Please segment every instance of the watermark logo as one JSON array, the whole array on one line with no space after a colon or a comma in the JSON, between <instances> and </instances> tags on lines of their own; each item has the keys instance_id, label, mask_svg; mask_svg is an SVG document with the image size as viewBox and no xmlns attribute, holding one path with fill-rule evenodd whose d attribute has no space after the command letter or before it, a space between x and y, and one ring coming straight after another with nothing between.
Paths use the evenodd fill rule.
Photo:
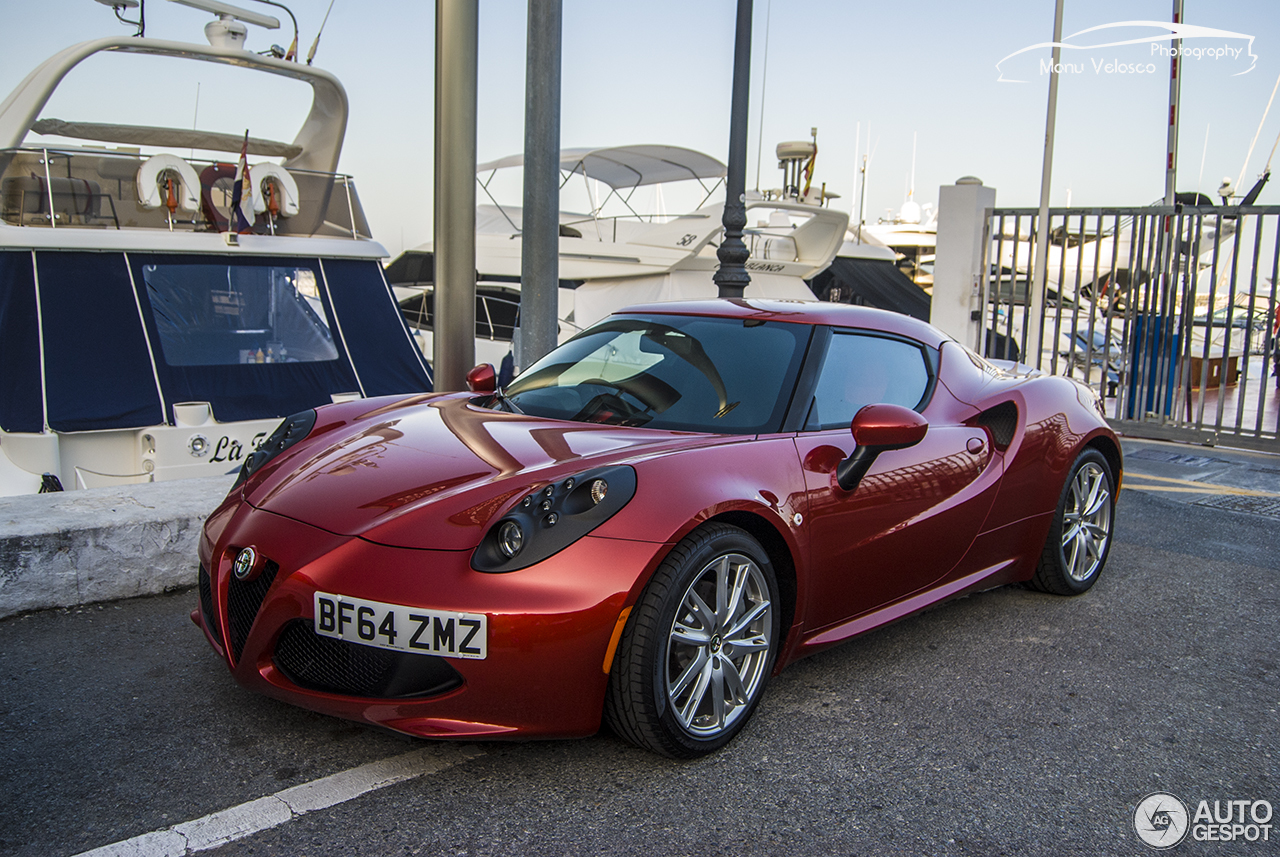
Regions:
<instances>
[{"instance_id":1,"label":"watermark logo","mask_svg":"<svg viewBox=\"0 0 1280 857\"><path fill-rule=\"evenodd\" d=\"M1199 800L1193 814L1187 804L1171 793L1157 792L1146 796L1135 806L1133 824L1136 834L1146 845L1159 850L1172 848L1188 837L1198 842L1250 843L1269 842L1273 824L1273 806L1266 800L1235 799Z\"/></svg>"},{"instance_id":2,"label":"watermark logo","mask_svg":"<svg viewBox=\"0 0 1280 857\"><path fill-rule=\"evenodd\" d=\"M1134 812L1133 822L1136 833L1145 844L1157 849L1165 849L1175 847L1186 837L1189 827L1189 815L1186 805L1177 797L1168 793L1158 792L1147 796L1140 801Z\"/></svg>"},{"instance_id":3,"label":"watermark logo","mask_svg":"<svg viewBox=\"0 0 1280 857\"><path fill-rule=\"evenodd\" d=\"M1242 66L1233 76L1249 73L1256 66L1257 58L1253 52L1254 36L1205 26L1151 21L1127 21L1099 25L1073 33L1060 42L1043 42L1027 46L1006 56L997 63L998 82L1022 83L1029 73L1039 74L1155 74L1168 68L1167 60L1175 56L1184 60L1209 60ZM1026 54L1061 47L1060 61L1055 64L1052 59L1040 56L1034 65ZM1146 34L1106 41L1120 34L1102 34L1120 28L1134 28L1145 30ZM1136 57L1131 49L1121 58L1114 55L1130 46L1139 46ZM1181 43L1176 49L1172 44L1176 39Z\"/></svg>"},{"instance_id":4,"label":"watermark logo","mask_svg":"<svg viewBox=\"0 0 1280 857\"><path fill-rule=\"evenodd\" d=\"M1268 800L1213 800L1212 805L1206 800L1200 800L1191 823L1191 837L1197 841L1224 842L1269 842L1272 828L1273 807Z\"/></svg>"}]
</instances>

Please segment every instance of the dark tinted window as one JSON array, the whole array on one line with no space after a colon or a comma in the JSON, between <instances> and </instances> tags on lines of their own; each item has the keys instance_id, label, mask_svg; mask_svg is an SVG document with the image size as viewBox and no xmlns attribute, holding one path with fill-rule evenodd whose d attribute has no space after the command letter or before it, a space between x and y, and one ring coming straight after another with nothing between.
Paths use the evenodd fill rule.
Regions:
<instances>
[{"instance_id":1,"label":"dark tinted window","mask_svg":"<svg viewBox=\"0 0 1280 857\"><path fill-rule=\"evenodd\" d=\"M519 376L508 390L509 399L524 413L578 421L721 433L748 434L778 430L811 330L806 325L702 317L657 315L611 317L556 349Z\"/></svg>"},{"instance_id":2,"label":"dark tinted window","mask_svg":"<svg viewBox=\"0 0 1280 857\"><path fill-rule=\"evenodd\" d=\"M318 292L318 273L310 267L219 263L143 264L142 273L161 343L163 358L171 366L189 366L332 361L339 358Z\"/></svg>"},{"instance_id":3,"label":"dark tinted window","mask_svg":"<svg viewBox=\"0 0 1280 857\"><path fill-rule=\"evenodd\" d=\"M867 404L894 404L914 409L920 404L929 386L930 375L924 354L919 346L902 340L847 332L834 332L827 351L806 425L806 430L848 427L857 411Z\"/></svg>"}]
</instances>

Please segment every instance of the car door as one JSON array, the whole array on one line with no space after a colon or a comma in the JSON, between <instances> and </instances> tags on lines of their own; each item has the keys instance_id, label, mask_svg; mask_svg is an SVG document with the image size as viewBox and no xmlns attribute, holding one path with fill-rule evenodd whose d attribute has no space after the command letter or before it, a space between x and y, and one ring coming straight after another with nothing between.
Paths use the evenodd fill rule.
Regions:
<instances>
[{"instance_id":1,"label":"car door","mask_svg":"<svg viewBox=\"0 0 1280 857\"><path fill-rule=\"evenodd\" d=\"M905 597L938 581L960 561L984 522L998 488L1000 465L982 428L966 426L956 418L965 406L951 398L945 387L935 383L936 354L914 340L862 331L833 331L819 373L804 430L797 435L796 443L808 494L811 581L805 626L816 632ZM882 452L855 490L846 491L837 485L834 468L855 449L849 423L862 406L877 403L895 404L921 411L930 424L923 441L909 448Z\"/></svg>"}]
</instances>

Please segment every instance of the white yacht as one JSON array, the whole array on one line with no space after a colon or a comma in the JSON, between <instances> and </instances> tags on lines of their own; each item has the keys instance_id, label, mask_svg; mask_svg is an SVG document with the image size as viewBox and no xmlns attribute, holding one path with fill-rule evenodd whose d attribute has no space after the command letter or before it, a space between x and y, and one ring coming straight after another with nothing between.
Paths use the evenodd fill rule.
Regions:
<instances>
[{"instance_id":1,"label":"white yacht","mask_svg":"<svg viewBox=\"0 0 1280 857\"><path fill-rule=\"evenodd\" d=\"M334 76L313 66L244 50L245 27L226 11L206 28L210 45L129 36L101 38L67 47L34 69L0 105L0 451L0 495L227 474L287 415L336 400L430 390L429 370L404 324L379 263L387 252L372 240L351 178L336 172L349 110L343 86ZM179 72L193 62L223 64L309 83L311 109L291 142L251 138L249 134L77 121L41 115L58 85L85 59L102 53L160 58Z\"/></svg>"},{"instance_id":2,"label":"white yacht","mask_svg":"<svg viewBox=\"0 0 1280 857\"><path fill-rule=\"evenodd\" d=\"M666 145L637 145L561 151L562 188L571 181L597 182L603 196L590 195L591 207L586 213L562 211L559 216L560 337L565 338L630 303L715 297L717 291L712 279L722 227L723 203L710 201L721 190L728 168L716 158L690 149ZM748 224L743 235L751 254L746 265L752 279L745 296L816 300L806 281L827 267L841 246L849 216L824 204L833 196L816 188L806 196L795 179L809 143L785 143L778 146L779 164L784 170L784 189L746 194ZM480 194L488 199L477 210L477 360L498 364L509 350L519 301L521 207L504 204L492 195L495 175L524 165L520 154L478 165ZM406 252L388 268L388 275L426 354L431 354L432 243L428 242ZM691 183L701 201L689 212L673 216L637 208L638 189Z\"/></svg>"}]
</instances>

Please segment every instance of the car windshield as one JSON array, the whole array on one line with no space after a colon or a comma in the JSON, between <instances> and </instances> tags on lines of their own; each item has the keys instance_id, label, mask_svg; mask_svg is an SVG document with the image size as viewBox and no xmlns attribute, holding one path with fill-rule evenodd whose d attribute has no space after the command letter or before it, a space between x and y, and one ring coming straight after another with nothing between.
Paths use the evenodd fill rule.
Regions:
<instances>
[{"instance_id":1,"label":"car windshield","mask_svg":"<svg viewBox=\"0 0 1280 857\"><path fill-rule=\"evenodd\" d=\"M494 407L507 406L532 415L584 422L718 433L747 434L775 431L779 429L811 331L810 325L695 316L614 316L582 333L539 360L512 383L504 396L495 397Z\"/></svg>"}]
</instances>

